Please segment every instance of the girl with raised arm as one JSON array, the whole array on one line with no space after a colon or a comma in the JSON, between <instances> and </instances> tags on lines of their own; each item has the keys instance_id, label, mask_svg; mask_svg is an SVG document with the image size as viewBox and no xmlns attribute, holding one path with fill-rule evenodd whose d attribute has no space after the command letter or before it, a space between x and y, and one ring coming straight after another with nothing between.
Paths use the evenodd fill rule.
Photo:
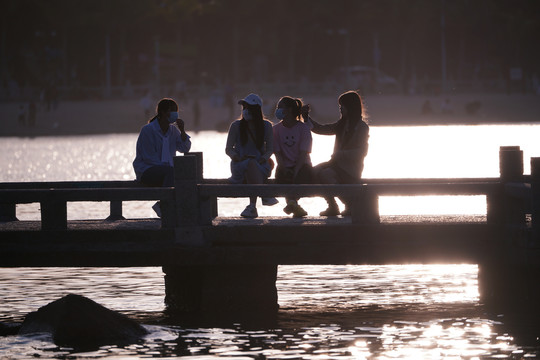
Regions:
<instances>
[{"instance_id":1,"label":"girl with raised arm","mask_svg":"<svg viewBox=\"0 0 540 360\"><path fill-rule=\"evenodd\" d=\"M305 120L309 120L313 133L336 136L333 153L331 159L314 167L314 171L317 181L323 184L355 184L360 182L364 164L364 159L368 151L369 127L365 121L363 104L360 95L355 91L348 91L339 96L338 102L341 116L337 122L323 125L316 122L309 115L309 105L303 107L302 114ZM328 208L320 213L321 216L336 216L340 214L339 208L334 197L327 197ZM351 213L346 199L342 199L346 206L341 215L345 216Z\"/></svg>"}]
</instances>

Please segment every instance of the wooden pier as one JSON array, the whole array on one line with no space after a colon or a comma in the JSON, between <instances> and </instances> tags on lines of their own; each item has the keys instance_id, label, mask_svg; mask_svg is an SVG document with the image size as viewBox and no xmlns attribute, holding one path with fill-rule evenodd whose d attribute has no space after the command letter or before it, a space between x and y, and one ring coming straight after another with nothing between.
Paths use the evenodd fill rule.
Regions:
<instances>
[{"instance_id":1,"label":"wooden pier","mask_svg":"<svg viewBox=\"0 0 540 360\"><path fill-rule=\"evenodd\" d=\"M479 284L482 297L487 300L509 291L527 297L539 295L536 286L515 290L516 277L534 285L540 264L539 212L540 196L540 158L531 158L531 175L523 175L523 154L519 147L500 147L500 178L435 179L366 179L355 185L281 185L270 183L262 185L230 185L223 179L204 179L202 175L202 152L175 157L175 186L170 188L147 188L134 181L9 183L0 184L0 267L114 266L162 266L165 273L166 303L169 309L183 313L221 314L225 313L274 314L278 307L275 283L278 264L359 264L462 263L479 264ZM227 197L270 196L281 197L292 194L303 197L332 195L348 198L352 205L350 217L323 218L310 216L306 218L266 217L251 219L218 217L218 199ZM378 201L380 196L419 196L424 195L480 195L486 197L487 215L478 221L418 222L393 222L379 216ZM67 202L102 201L110 202L110 216L103 220L67 220ZM123 201L161 200L163 219L124 219L122 212ZM41 221L17 221L16 204L41 203Z\"/></svg>"}]
</instances>

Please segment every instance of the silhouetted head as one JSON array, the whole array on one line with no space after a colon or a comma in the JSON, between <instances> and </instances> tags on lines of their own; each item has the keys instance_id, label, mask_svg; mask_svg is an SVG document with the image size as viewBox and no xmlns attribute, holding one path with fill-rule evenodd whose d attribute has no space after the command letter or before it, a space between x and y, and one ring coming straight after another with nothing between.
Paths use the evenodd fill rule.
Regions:
<instances>
[{"instance_id":1,"label":"silhouetted head","mask_svg":"<svg viewBox=\"0 0 540 360\"><path fill-rule=\"evenodd\" d=\"M263 120L262 107L263 102L261 98L257 94L251 93L243 99L239 100L238 104L242 105L242 115L241 119L249 121L260 122Z\"/></svg>"},{"instance_id":2,"label":"silhouetted head","mask_svg":"<svg viewBox=\"0 0 540 360\"><path fill-rule=\"evenodd\" d=\"M163 118L168 119L169 117L170 112L174 111L178 111L178 105L173 99L169 98L164 98L159 101L159 102L156 109L156 114L149 122L153 121L157 118Z\"/></svg>"},{"instance_id":3,"label":"silhouetted head","mask_svg":"<svg viewBox=\"0 0 540 360\"><path fill-rule=\"evenodd\" d=\"M280 99L277 105L276 114L276 118L280 120L284 119L286 115L290 114L293 118L298 120L302 120L301 115L301 110L303 105L301 100L296 98L288 97L290 96L285 96ZM277 110L282 108L282 111Z\"/></svg>"},{"instance_id":4,"label":"silhouetted head","mask_svg":"<svg viewBox=\"0 0 540 360\"><path fill-rule=\"evenodd\" d=\"M252 122L255 127L255 142L258 148L261 148L264 142L264 118L262 110L262 99L258 95L251 93L243 99L239 100L238 104L242 105L242 112L240 128L240 133L241 143L244 144L247 142L248 134L247 121Z\"/></svg>"},{"instance_id":5,"label":"silhouetted head","mask_svg":"<svg viewBox=\"0 0 540 360\"><path fill-rule=\"evenodd\" d=\"M358 121L362 120L364 116L364 112L362 100L359 94L355 91L349 91L344 93L339 97L338 102L341 108L342 118L348 118L349 120Z\"/></svg>"}]
</instances>

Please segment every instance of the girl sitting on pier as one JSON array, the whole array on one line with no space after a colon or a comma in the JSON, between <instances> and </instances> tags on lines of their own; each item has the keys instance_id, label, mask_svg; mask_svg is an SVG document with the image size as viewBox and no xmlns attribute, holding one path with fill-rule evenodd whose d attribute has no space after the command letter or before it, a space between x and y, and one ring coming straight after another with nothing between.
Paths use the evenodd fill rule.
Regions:
<instances>
[{"instance_id":1,"label":"girl sitting on pier","mask_svg":"<svg viewBox=\"0 0 540 360\"><path fill-rule=\"evenodd\" d=\"M261 184L271 175L272 167L269 160L273 152L273 142L272 123L264 119L262 111L262 100L257 94L250 94L246 97L238 102L242 107L242 115L240 119L233 122L230 126L227 138L225 153L231 158L231 169L232 175L229 179L232 184ZM241 214L242 217L253 218L258 216L256 205L257 197L250 197L250 203ZM262 198L263 205L275 205L278 201L274 198Z\"/></svg>"},{"instance_id":2,"label":"girl sitting on pier","mask_svg":"<svg viewBox=\"0 0 540 360\"><path fill-rule=\"evenodd\" d=\"M302 117L311 123L313 133L325 135L336 135L334 150L331 159L314 167L314 171L317 181L323 184L357 184L360 180L364 165L364 159L368 151L369 126L364 120L364 114L362 100L359 94L355 91L349 91L341 94L338 100L341 116L336 123L321 125L309 117L309 105L302 107ZM340 214L339 208L333 196L326 198L329 207L320 213L321 216L336 216ZM346 200L343 201L346 207L341 215L345 216L350 214L350 210Z\"/></svg>"},{"instance_id":3,"label":"girl sitting on pier","mask_svg":"<svg viewBox=\"0 0 540 360\"><path fill-rule=\"evenodd\" d=\"M174 186L174 179L173 158L177 151L184 153L189 152L191 145L190 137L186 133L184 127L184 121L178 117L178 106L176 102L168 97L160 100L157 106L157 114L149 120L147 125L143 126L139 135L136 146L136 155L133 165L136 175L137 180L147 186L160 187L158 186L170 187ZM158 202L152 207L158 216L161 217L161 212L160 203ZM175 123L177 126L170 126Z\"/></svg>"},{"instance_id":4,"label":"girl sitting on pier","mask_svg":"<svg viewBox=\"0 0 540 360\"><path fill-rule=\"evenodd\" d=\"M281 98L278 103L275 113L276 118L281 121L273 127L274 141L274 150L277 161L277 165L275 177L276 183L285 184L304 184L311 183L312 173L312 168L310 156L312 144L312 139L310 127L301 120L301 115L302 103L300 99L295 99L287 96ZM287 198L287 204L283 211L288 214L293 214L293 217L303 217L308 214L298 203L296 198Z\"/></svg>"}]
</instances>

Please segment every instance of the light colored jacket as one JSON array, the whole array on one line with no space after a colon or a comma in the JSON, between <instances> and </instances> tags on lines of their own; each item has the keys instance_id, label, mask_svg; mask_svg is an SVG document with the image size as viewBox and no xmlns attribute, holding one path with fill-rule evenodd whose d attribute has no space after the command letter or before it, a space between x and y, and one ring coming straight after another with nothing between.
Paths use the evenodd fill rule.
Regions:
<instances>
[{"instance_id":1,"label":"light colored jacket","mask_svg":"<svg viewBox=\"0 0 540 360\"><path fill-rule=\"evenodd\" d=\"M170 158L174 157L177 151L184 153L189 152L191 145L189 134L186 140L182 140L180 130L174 125L170 125L168 131L164 135L160 127L157 119L143 126L139 135L136 146L136 156L133 162L133 166L138 181L144 172L151 167L159 165L172 165L167 162L162 161L162 154L164 138L167 137L169 146L168 147Z\"/></svg>"}]
</instances>

